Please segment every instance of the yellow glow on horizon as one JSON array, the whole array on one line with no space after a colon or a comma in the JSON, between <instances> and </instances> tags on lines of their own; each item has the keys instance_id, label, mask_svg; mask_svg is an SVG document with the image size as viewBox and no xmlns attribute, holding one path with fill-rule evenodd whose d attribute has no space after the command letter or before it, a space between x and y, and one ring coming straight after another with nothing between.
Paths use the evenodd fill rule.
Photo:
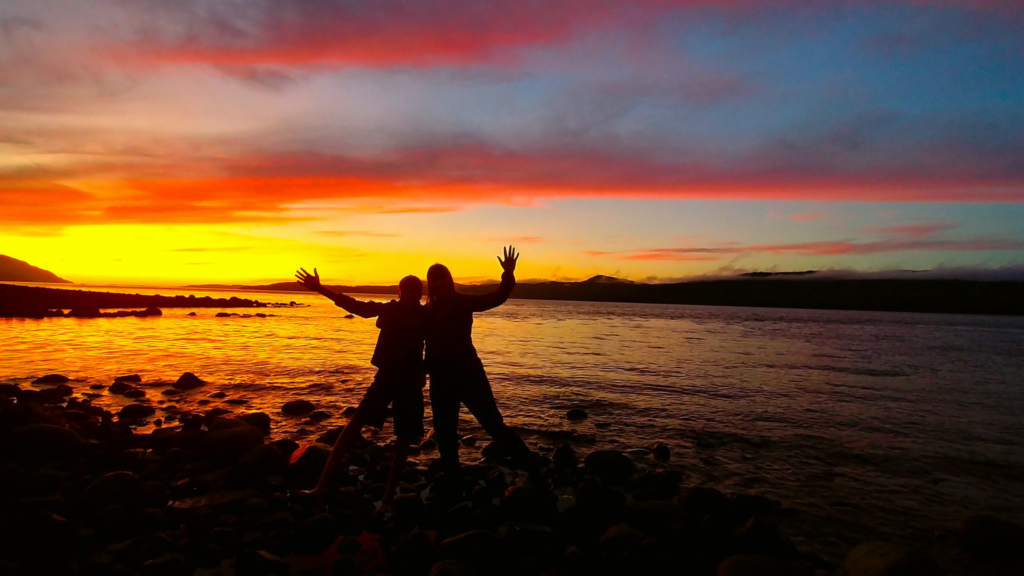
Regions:
<instances>
[{"instance_id":1,"label":"yellow glow on horizon","mask_svg":"<svg viewBox=\"0 0 1024 576\"><path fill-rule=\"evenodd\" d=\"M317 269L326 284L394 284L405 275L414 274L422 278L431 264L441 262L449 266L457 280L469 283L499 279L500 269L494 257L502 246L469 243L461 239L428 242L412 237L366 237L355 234L326 239L308 230L287 226L129 225L70 226L55 234L26 236L11 231L0 232L1 253L27 262L77 284L111 284L161 286L214 283L233 284L259 284L292 280L296 268ZM523 261L517 274L521 279L550 277L551 259L542 256L537 246L521 246L536 257ZM589 270L579 270L578 278L592 274Z\"/></svg>"}]
</instances>

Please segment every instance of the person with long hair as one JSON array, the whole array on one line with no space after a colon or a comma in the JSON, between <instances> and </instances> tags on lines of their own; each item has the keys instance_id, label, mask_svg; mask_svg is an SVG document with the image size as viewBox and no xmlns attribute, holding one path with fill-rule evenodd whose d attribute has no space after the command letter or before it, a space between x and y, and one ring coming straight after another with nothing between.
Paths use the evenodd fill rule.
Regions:
<instances>
[{"instance_id":1,"label":"person with long hair","mask_svg":"<svg viewBox=\"0 0 1024 576\"><path fill-rule=\"evenodd\" d=\"M505 424L483 366L472 341L473 314L490 310L506 302L515 286L514 271L519 257L513 246L504 248L504 258L498 256L503 272L498 290L484 295L470 295L457 292L451 272L443 264L434 264L427 272L428 290L426 348L425 362L430 379L430 392L434 429L442 466L446 469L459 468L459 442L458 433L460 405L464 404L504 453L511 457L516 466L533 474L537 471L536 457L517 434Z\"/></svg>"},{"instance_id":2,"label":"person with long hair","mask_svg":"<svg viewBox=\"0 0 1024 576\"><path fill-rule=\"evenodd\" d=\"M425 385L423 362L425 320L423 307L420 302L423 290L422 282L415 276L407 276L399 282L399 300L385 303L358 300L343 294L333 292L322 285L315 268L313 276L301 268L296 277L303 286L332 300L336 305L353 314L366 318L377 317L376 325L380 330L371 363L378 368L375 378L349 421L337 438L316 486L310 493L318 497L325 492L348 450L366 425L379 429L383 427L388 405L393 403L393 417L396 440L388 484L382 503L381 511L389 510L395 495L399 475L404 467L411 444L423 435L424 404L422 391Z\"/></svg>"}]
</instances>

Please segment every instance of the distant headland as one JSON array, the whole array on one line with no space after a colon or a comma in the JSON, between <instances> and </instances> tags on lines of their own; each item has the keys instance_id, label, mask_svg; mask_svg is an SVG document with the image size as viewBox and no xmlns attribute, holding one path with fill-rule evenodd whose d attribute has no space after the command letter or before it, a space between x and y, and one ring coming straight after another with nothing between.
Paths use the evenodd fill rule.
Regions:
<instances>
[{"instance_id":1,"label":"distant headland","mask_svg":"<svg viewBox=\"0 0 1024 576\"><path fill-rule=\"evenodd\" d=\"M26 262L8 256L0 255L0 282L56 283L69 284L72 282L61 278L52 272L31 265Z\"/></svg>"},{"instance_id":2,"label":"distant headland","mask_svg":"<svg viewBox=\"0 0 1024 576\"><path fill-rule=\"evenodd\" d=\"M827 275L817 276L814 271L796 272L753 272L729 278L707 279L670 283L642 283L601 275L579 282L546 281L517 283L510 298L517 299L753 307L1001 315L1024 315L1024 281L1012 280L993 281L921 278L841 278ZM193 285L185 288L235 291L306 292L297 282L282 282L258 286L236 285ZM332 290L352 294L398 294L397 286L390 285L329 286ZM495 290L495 284L460 285L458 290L473 295Z\"/></svg>"}]
</instances>

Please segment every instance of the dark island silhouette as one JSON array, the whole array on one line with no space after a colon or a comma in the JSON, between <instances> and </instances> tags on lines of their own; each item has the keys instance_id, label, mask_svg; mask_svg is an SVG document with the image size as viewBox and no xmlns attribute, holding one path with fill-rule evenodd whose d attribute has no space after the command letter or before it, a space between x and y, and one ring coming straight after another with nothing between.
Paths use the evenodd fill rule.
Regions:
<instances>
[{"instance_id":1,"label":"dark island silhouette","mask_svg":"<svg viewBox=\"0 0 1024 576\"><path fill-rule=\"evenodd\" d=\"M47 317L86 317L149 316L161 315L160 308L252 308L267 307L266 303L237 297L221 298L186 296L172 296L129 294L22 286L10 284L0 284L0 317L42 318ZM141 308L145 309L128 312L102 313L100 309L118 309L123 308Z\"/></svg>"},{"instance_id":2,"label":"dark island silhouette","mask_svg":"<svg viewBox=\"0 0 1024 576\"><path fill-rule=\"evenodd\" d=\"M640 283L607 276L596 276L582 282L519 282L510 296L515 299L723 306L811 309L1000 315L1024 315L1024 282L1007 280L998 281L919 278L895 279L818 277L814 271L795 272L753 272L730 278L654 284ZM188 288L246 291L297 292L305 290L292 281L258 286L234 285L196 285ZM392 295L397 293L397 286L329 286L332 290L343 293ZM496 283L470 285L458 284L458 291L469 294L481 294L495 291Z\"/></svg>"},{"instance_id":3,"label":"dark island silhouette","mask_svg":"<svg viewBox=\"0 0 1024 576\"><path fill-rule=\"evenodd\" d=\"M4 255L0 255L0 282L56 283L69 284L72 282L61 278L49 271L31 265L26 262Z\"/></svg>"}]
</instances>

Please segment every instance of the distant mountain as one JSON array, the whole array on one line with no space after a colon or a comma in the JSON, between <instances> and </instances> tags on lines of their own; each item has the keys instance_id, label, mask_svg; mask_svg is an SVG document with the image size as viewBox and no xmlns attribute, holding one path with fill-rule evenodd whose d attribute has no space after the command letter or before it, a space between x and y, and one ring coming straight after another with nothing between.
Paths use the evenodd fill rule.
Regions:
<instances>
[{"instance_id":1,"label":"distant mountain","mask_svg":"<svg viewBox=\"0 0 1024 576\"><path fill-rule=\"evenodd\" d=\"M71 283L70 281L60 278L51 272L31 265L26 262L0 254L0 281L11 282L52 283Z\"/></svg>"},{"instance_id":2,"label":"distant mountain","mask_svg":"<svg viewBox=\"0 0 1024 576\"><path fill-rule=\"evenodd\" d=\"M674 283L646 284L599 275L581 282L550 281L518 283L510 296L517 299L755 307L777 308L859 310L1011 315L1024 315L1024 281L987 281L916 278L846 278L821 276L815 271L785 273L759 272L722 279L708 279ZM211 285L189 287L228 290L301 292L307 290L296 282L284 282L260 286L241 286ZM397 295L397 286L328 286L331 290L351 294ZM457 285L458 291L469 294L482 294L496 290L497 283Z\"/></svg>"}]
</instances>

